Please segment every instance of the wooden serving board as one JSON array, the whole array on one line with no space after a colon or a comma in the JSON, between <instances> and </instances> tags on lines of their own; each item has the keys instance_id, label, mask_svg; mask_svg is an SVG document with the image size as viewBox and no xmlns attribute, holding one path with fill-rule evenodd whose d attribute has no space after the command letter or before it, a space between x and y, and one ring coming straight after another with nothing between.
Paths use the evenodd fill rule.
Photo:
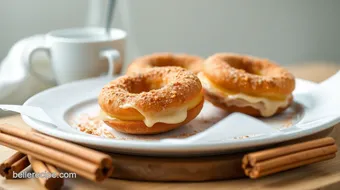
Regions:
<instances>
[{"instance_id":1,"label":"wooden serving board","mask_svg":"<svg viewBox=\"0 0 340 190\"><path fill-rule=\"evenodd\" d=\"M220 180L238 178L245 176L241 167L241 161L243 156L246 152L228 155L221 155L202 157L176 158L154 157L134 156L111 154L114 161L115 170L112 176L113 178L143 181L201 181ZM325 137L332 133L333 127L312 135L298 139L275 145L276 146L291 144L304 141Z\"/></svg>"},{"instance_id":2,"label":"wooden serving board","mask_svg":"<svg viewBox=\"0 0 340 190\"><path fill-rule=\"evenodd\" d=\"M143 181L203 181L236 178L244 176L241 166L241 162L242 154L232 155L213 156L201 158L152 158L136 156L131 156L111 155L114 159L115 170L112 176L113 178Z\"/></svg>"}]
</instances>

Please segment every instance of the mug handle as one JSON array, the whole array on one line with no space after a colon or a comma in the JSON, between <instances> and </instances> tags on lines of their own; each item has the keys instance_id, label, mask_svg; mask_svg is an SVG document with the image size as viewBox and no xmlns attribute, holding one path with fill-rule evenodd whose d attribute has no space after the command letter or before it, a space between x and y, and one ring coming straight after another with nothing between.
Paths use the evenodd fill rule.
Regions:
<instances>
[{"instance_id":1,"label":"mug handle","mask_svg":"<svg viewBox=\"0 0 340 190\"><path fill-rule=\"evenodd\" d=\"M51 59L50 48L46 46L39 44L34 44L29 47L28 46L28 51L23 56L23 60L25 64L28 71L33 75L39 79L44 81L48 83L53 85L56 83L55 80L49 78L37 72L34 68L32 64L32 58L35 52L42 51L46 53L50 61Z\"/></svg>"},{"instance_id":2,"label":"mug handle","mask_svg":"<svg viewBox=\"0 0 340 190\"><path fill-rule=\"evenodd\" d=\"M100 52L100 57L108 60L109 67L107 75L107 77L113 77L114 74L119 74L121 70L121 65L114 60L117 60L120 56L120 52L115 49L105 49Z\"/></svg>"}]
</instances>

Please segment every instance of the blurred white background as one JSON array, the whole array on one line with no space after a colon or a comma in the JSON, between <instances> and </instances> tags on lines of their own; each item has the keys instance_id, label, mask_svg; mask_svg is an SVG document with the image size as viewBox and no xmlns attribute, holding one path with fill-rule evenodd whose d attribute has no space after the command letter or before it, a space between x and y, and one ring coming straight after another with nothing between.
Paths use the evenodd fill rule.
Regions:
<instances>
[{"instance_id":1,"label":"blurred white background","mask_svg":"<svg viewBox=\"0 0 340 190\"><path fill-rule=\"evenodd\" d=\"M219 51L230 51L247 53L270 58L284 64L323 60L336 62L340 61L340 40L338 36L340 32L340 24L338 20L340 16L340 0L289 0L283 1L261 0L166 0L145 0L141 1L127 0L120 0L118 4L113 26L125 29L129 31L128 54L128 61L139 55L160 51L185 52L206 56ZM103 26L103 20L107 1L89 0L60 0L56 1L36 0L1 0L0 5L1 16L0 21L1 30L0 41L0 59L4 58L13 43L24 37L39 33L44 33L53 29L91 25Z\"/></svg>"},{"instance_id":2,"label":"blurred white background","mask_svg":"<svg viewBox=\"0 0 340 190\"><path fill-rule=\"evenodd\" d=\"M325 62L340 63L340 21L339 0L293 0L278 1L268 0L144 0L140 1L134 0L119 0L116 9L113 26L127 30L128 34L126 63L130 63L135 58L142 55L162 51L190 53L206 57L216 52L235 52L251 54L257 56L270 58L283 65L321 61ZM23 38L37 34L45 33L51 30L63 28L89 26L104 26L104 21L106 10L107 0L0 0L0 25L1 29L0 42L0 60L4 58L13 44ZM22 84L27 90L21 89L21 91L10 96L6 99L0 100L1 103L21 104L30 96L48 87L32 76L26 79L30 85ZM45 61L40 64L43 71L50 72L50 69L43 69L49 64Z\"/></svg>"},{"instance_id":3,"label":"blurred white background","mask_svg":"<svg viewBox=\"0 0 340 190\"><path fill-rule=\"evenodd\" d=\"M130 33L141 55L157 51L164 51L187 52L207 56L219 51L242 52L270 58L284 64L318 60L339 61L340 57L339 51L340 45L340 24L338 20L340 16L340 1L334 0L287 0L283 1L263 0L178 0L157 0L135 1L124 1L126 5L122 10L122 16L129 16Z\"/></svg>"}]
</instances>

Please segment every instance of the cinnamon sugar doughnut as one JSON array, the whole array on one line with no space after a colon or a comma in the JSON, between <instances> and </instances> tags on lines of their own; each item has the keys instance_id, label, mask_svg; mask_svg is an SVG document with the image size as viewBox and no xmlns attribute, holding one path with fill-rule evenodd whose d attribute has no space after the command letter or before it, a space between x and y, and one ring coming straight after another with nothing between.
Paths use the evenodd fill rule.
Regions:
<instances>
[{"instance_id":1,"label":"cinnamon sugar doughnut","mask_svg":"<svg viewBox=\"0 0 340 190\"><path fill-rule=\"evenodd\" d=\"M210 57L204 62L202 71L198 76L202 83L204 90L206 99L215 105L231 112L242 112L250 115L268 117L283 111L291 104L293 99L292 94L295 87L295 80L294 76L284 69L269 60L243 55L228 53L219 53Z\"/></svg>"},{"instance_id":2,"label":"cinnamon sugar doughnut","mask_svg":"<svg viewBox=\"0 0 340 190\"><path fill-rule=\"evenodd\" d=\"M134 75L125 75L114 80L105 86L99 95L98 102L101 108L104 122L111 127L121 132L132 134L155 134L168 131L184 125L196 117L202 109L204 98L203 100L202 87L200 81L193 73L178 67L160 67L147 69L142 73Z\"/></svg>"},{"instance_id":3,"label":"cinnamon sugar doughnut","mask_svg":"<svg viewBox=\"0 0 340 190\"><path fill-rule=\"evenodd\" d=\"M182 67L183 68L191 71L195 73L196 74L201 71L201 70L203 59L197 56L190 55L184 54L159 53L158 53L154 54L153 54L141 57L132 62L129 66L127 72L127 74L139 73L143 71L144 69L149 68L157 67L172 66Z\"/></svg>"}]
</instances>

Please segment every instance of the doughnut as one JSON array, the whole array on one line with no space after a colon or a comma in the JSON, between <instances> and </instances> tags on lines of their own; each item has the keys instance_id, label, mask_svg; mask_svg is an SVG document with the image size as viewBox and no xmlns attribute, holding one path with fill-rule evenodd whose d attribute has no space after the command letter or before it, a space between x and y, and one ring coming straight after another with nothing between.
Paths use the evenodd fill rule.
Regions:
<instances>
[{"instance_id":1,"label":"doughnut","mask_svg":"<svg viewBox=\"0 0 340 190\"><path fill-rule=\"evenodd\" d=\"M209 58L204 61L202 71L198 75L204 90L205 99L209 101L216 106L221 108L229 112L240 112L254 116L269 117L284 111L293 101L292 93L295 87L295 77L283 68L280 67L275 63L269 60L250 56L230 53L219 53L209 57Z\"/></svg>"},{"instance_id":2,"label":"doughnut","mask_svg":"<svg viewBox=\"0 0 340 190\"><path fill-rule=\"evenodd\" d=\"M200 112L203 106L204 99L201 84L197 76L191 72L179 67L157 67L147 69L143 72L138 74L121 76L103 87L98 98L98 103L101 109L101 119L109 126L120 132L131 134L156 134L172 130L181 126L187 123L196 117Z\"/></svg>"},{"instance_id":3,"label":"doughnut","mask_svg":"<svg viewBox=\"0 0 340 190\"><path fill-rule=\"evenodd\" d=\"M143 72L144 69L149 68L157 67L172 66L181 67L185 69L189 70L195 73L196 74L201 71L201 70L203 59L197 56L190 55L184 54L159 53L158 53L157 53L149 55L138 58L130 64L127 70L127 74L129 75L135 73Z\"/></svg>"}]
</instances>

